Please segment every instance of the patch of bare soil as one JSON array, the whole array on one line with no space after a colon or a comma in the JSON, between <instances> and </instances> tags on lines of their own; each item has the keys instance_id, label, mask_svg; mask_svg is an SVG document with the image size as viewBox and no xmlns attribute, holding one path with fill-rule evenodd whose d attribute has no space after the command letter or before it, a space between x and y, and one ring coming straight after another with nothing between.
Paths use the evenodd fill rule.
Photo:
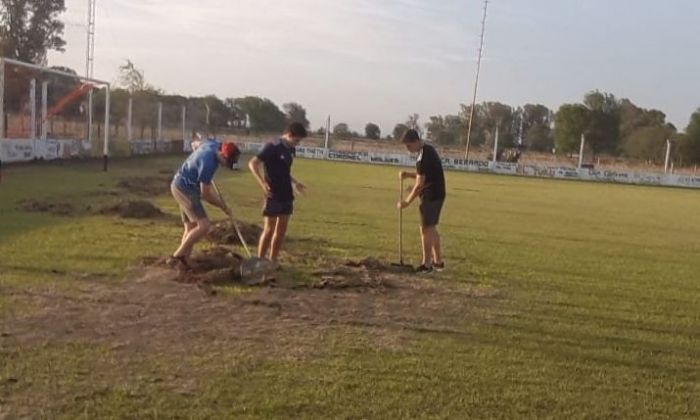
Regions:
<instances>
[{"instance_id":1,"label":"patch of bare soil","mask_svg":"<svg viewBox=\"0 0 700 420\"><path fill-rule=\"evenodd\" d=\"M20 203L19 208L24 211L46 213L59 216L79 216L91 210L91 206L77 206L73 204L65 202L53 202L34 200L25 200Z\"/></svg>"},{"instance_id":2,"label":"patch of bare soil","mask_svg":"<svg viewBox=\"0 0 700 420\"><path fill-rule=\"evenodd\" d=\"M234 295L228 293L212 295L208 286L212 283L235 281L235 268L240 257L224 249L215 249L192 260L195 277L190 278L163 266L162 261L153 260L135 269L130 279L120 284L109 284L99 280L81 279L79 293L66 296L55 290L21 292L32 299L33 307L42 308L41 313L8 321L1 342L20 346L32 343L62 343L82 340L104 345L128 355L145 351L180 355L203 349L207 351L234 351L286 359L302 358L319 351L318 341L331 332L341 334L358 330L375 345L393 348L413 339L415 331L443 334L462 334L466 322L484 319L487 315L483 309L499 296L496 290L463 285L429 276L422 277L394 272L391 267L374 260L359 262L330 262L316 273L317 281L307 287L287 287L283 277L294 275L288 270L275 274L281 281Z\"/></svg>"},{"instance_id":3,"label":"patch of bare soil","mask_svg":"<svg viewBox=\"0 0 700 420\"><path fill-rule=\"evenodd\" d=\"M122 218L129 219L150 219L163 217L164 213L160 209L150 202L142 200L129 200L127 201L122 201L115 205L111 205L104 208L100 211L100 214L109 215L115 215Z\"/></svg>"},{"instance_id":4,"label":"patch of bare soil","mask_svg":"<svg viewBox=\"0 0 700 420\"><path fill-rule=\"evenodd\" d=\"M215 223L212 229L208 236L208 240L213 243L221 245L241 245L240 240L233 226L229 221ZM248 244L257 244L263 229L259 225L246 223L238 220L237 223L243 237Z\"/></svg>"},{"instance_id":5,"label":"patch of bare soil","mask_svg":"<svg viewBox=\"0 0 700 420\"><path fill-rule=\"evenodd\" d=\"M130 177L121 179L116 186L127 191L132 194L149 197L169 193L170 189L170 184L172 180L172 176L165 176L161 174L161 175L153 177Z\"/></svg>"},{"instance_id":6,"label":"patch of bare soil","mask_svg":"<svg viewBox=\"0 0 700 420\"><path fill-rule=\"evenodd\" d=\"M172 279L174 281L187 284L194 284L206 286L231 284L241 280L240 273L240 267L243 257L224 247L215 247L210 249L197 252L189 259L190 270L184 271L173 270ZM147 269L169 269L167 258L144 258L140 264Z\"/></svg>"}]
</instances>

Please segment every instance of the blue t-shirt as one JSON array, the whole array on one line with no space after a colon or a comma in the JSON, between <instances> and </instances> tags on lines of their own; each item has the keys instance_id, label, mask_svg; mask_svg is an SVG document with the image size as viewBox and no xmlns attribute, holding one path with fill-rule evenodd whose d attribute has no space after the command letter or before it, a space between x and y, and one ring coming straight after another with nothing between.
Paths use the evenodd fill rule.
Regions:
<instances>
[{"instance_id":1,"label":"blue t-shirt","mask_svg":"<svg viewBox=\"0 0 700 420\"><path fill-rule=\"evenodd\" d=\"M201 142L199 148L190 155L182 165L176 174L173 181L178 188L185 192L190 192L196 194L200 194L200 183L208 184L212 182L215 173L219 165L217 157L217 153L219 149L219 144L216 140L210 139Z\"/></svg>"},{"instance_id":2,"label":"blue t-shirt","mask_svg":"<svg viewBox=\"0 0 700 420\"><path fill-rule=\"evenodd\" d=\"M265 178L272 191L272 200L284 202L294 201L294 197L292 185L291 169L296 150L281 139L275 141L267 144L256 157L263 162L265 170Z\"/></svg>"}]
</instances>

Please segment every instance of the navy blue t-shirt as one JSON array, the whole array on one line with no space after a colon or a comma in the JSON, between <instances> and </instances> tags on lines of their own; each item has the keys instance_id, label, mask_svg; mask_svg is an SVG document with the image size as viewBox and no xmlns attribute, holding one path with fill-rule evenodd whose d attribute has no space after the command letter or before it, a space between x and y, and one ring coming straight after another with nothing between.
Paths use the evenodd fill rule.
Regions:
<instances>
[{"instance_id":1,"label":"navy blue t-shirt","mask_svg":"<svg viewBox=\"0 0 700 420\"><path fill-rule=\"evenodd\" d=\"M267 144L256 157L263 162L265 170L265 178L272 191L272 200L284 202L294 201L294 197L292 185L291 169L296 150L293 146L290 146L281 139L275 141Z\"/></svg>"}]
</instances>

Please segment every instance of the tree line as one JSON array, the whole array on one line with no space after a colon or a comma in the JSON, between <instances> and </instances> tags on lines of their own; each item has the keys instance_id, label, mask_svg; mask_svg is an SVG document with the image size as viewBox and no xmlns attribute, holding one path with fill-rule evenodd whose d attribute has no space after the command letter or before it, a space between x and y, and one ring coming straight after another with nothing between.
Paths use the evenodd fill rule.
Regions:
<instances>
[{"instance_id":1,"label":"tree line","mask_svg":"<svg viewBox=\"0 0 700 420\"><path fill-rule=\"evenodd\" d=\"M500 133L499 142L504 147L518 147L536 151L570 154L578 151L581 135L585 135L587 147L593 154L606 154L656 162L661 162L666 142L671 139L678 164L700 163L700 108L693 114L683 133L667 121L663 111L639 107L628 99L618 99L612 93L593 91L585 95L580 103L562 104L556 112L540 104L528 104L516 107L498 102L483 102L475 106L471 142L475 146L492 146L497 127ZM305 108L297 103L285 103L281 108L269 99L252 96L222 99L214 95L194 97L167 94L146 82L143 72L128 61L120 70L120 86L112 92L112 119L118 124L125 121L128 97L134 98L134 123L142 136L147 128L154 129L157 102L163 103L163 118L166 122L179 120L182 106L186 106L190 120L214 127L241 127L248 120L250 129L257 131L281 131L290 120L309 126ZM65 0L0 0L0 54L23 61L46 65L47 52L51 50L63 51L66 43L63 38L64 25L58 17L65 11ZM409 128L419 129L430 141L444 145L461 145L465 143L471 106L462 105L457 114L430 116L426 124L421 124L418 115L414 114L395 126L385 138L397 139ZM333 134L341 138L364 137L371 139L382 139L382 131L376 123L367 123L364 133L353 132L345 122L333 126ZM52 86L49 99L54 100L74 89L77 82L47 75ZM26 92L18 89L23 83L7 84L6 105L9 110L19 110ZM85 112L83 104L71 104L62 111L62 116L77 117ZM99 97L105 93L98 91L94 109L98 117L104 113L104 101ZM57 68L66 72L78 74L71 69ZM325 128L316 131L325 134Z\"/></svg>"}]
</instances>

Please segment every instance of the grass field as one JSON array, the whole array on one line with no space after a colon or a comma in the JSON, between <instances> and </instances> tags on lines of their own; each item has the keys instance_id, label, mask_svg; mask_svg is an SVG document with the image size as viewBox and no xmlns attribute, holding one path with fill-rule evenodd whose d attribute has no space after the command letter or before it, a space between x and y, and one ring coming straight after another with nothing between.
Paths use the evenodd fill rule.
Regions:
<instances>
[{"instance_id":1,"label":"grass field","mask_svg":"<svg viewBox=\"0 0 700 420\"><path fill-rule=\"evenodd\" d=\"M448 199L441 228L449 271L429 278L404 277L398 290L272 290L225 286L217 296L206 296L191 285L140 282L136 265L141 257L167 255L180 239L174 203L166 193L148 198L174 217L135 222L91 213L70 217L18 210L25 198L97 206L131 195L116 186L125 176L161 176L178 165L178 157L118 160L105 175L95 162L9 167L0 190L0 418L700 418L700 195L695 191L448 173ZM309 281L319 261L374 256L388 262L396 260L396 168L297 160L295 174L309 186L309 195L298 200L283 263L300 284ZM260 194L250 174L219 174L220 183L243 219L258 222ZM418 252L416 208L407 215L407 250L415 264Z\"/></svg>"}]
</instances>

